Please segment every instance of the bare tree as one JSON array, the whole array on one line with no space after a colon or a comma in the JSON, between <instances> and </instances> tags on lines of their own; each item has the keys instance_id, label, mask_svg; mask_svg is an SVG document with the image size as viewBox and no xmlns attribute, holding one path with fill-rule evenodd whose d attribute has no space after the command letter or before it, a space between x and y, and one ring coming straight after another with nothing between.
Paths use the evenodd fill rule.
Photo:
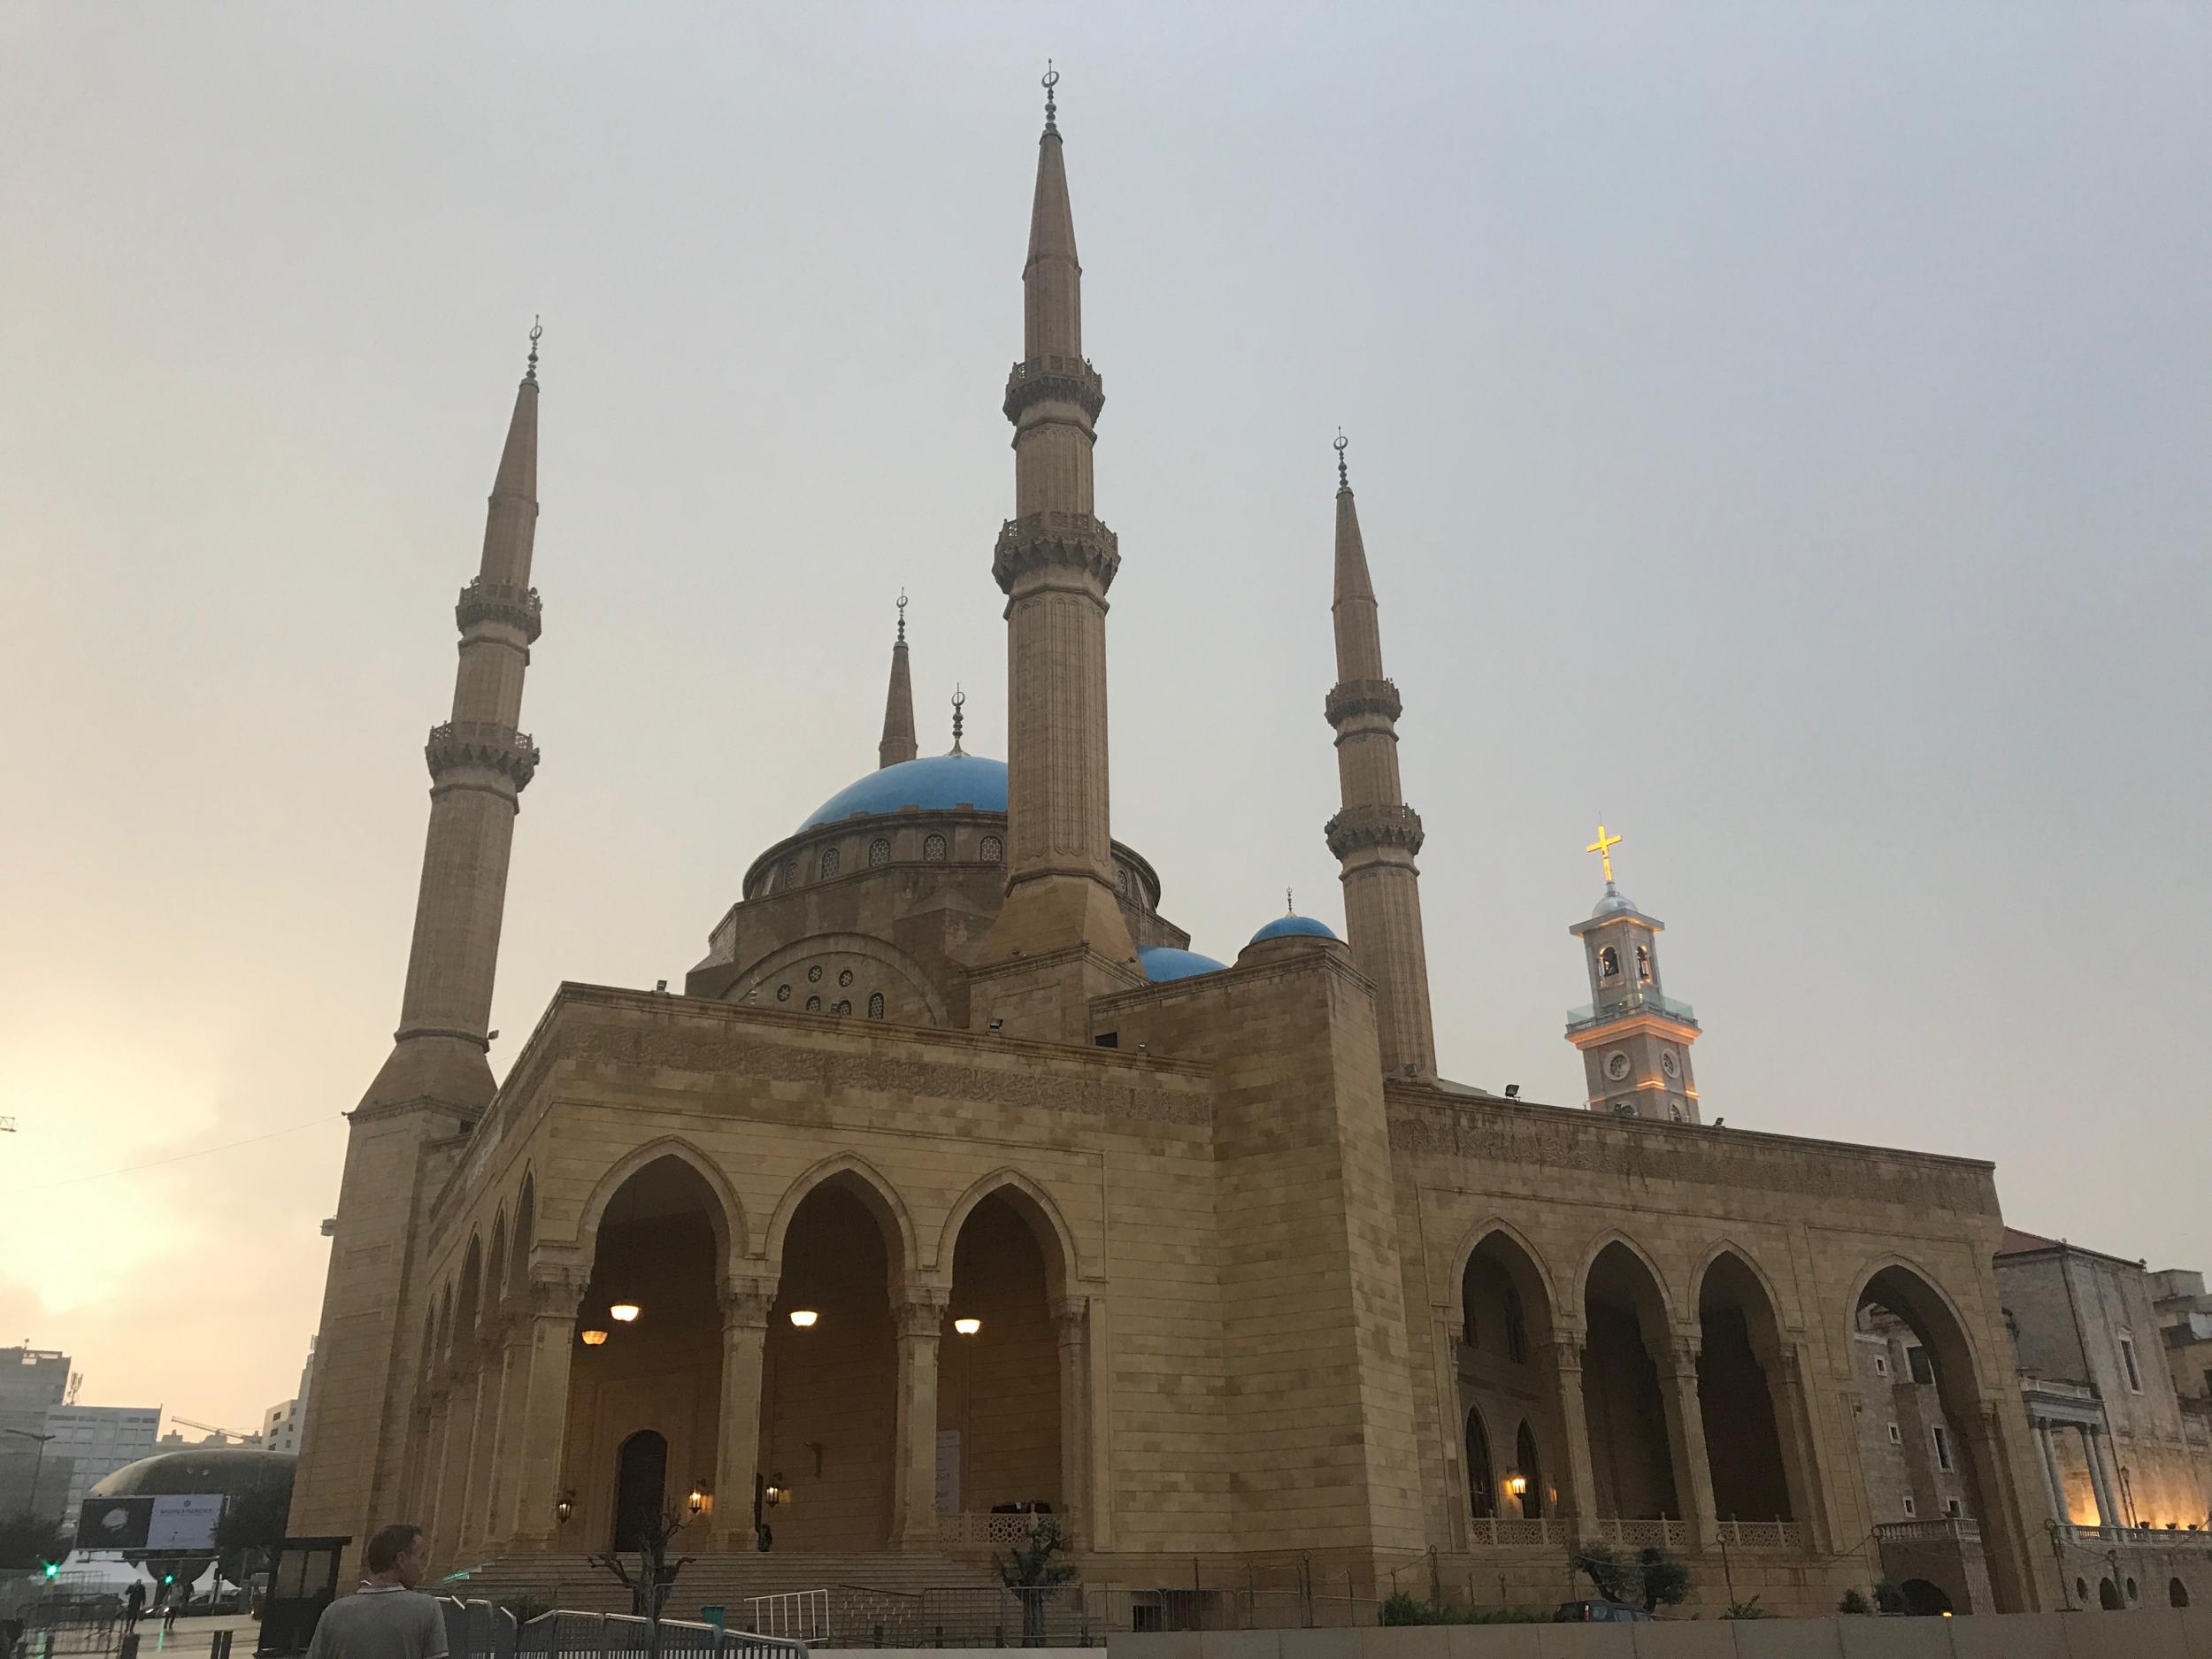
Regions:
<instances>
[{"instance_id":1,"label":"bare tree","mask_svg":"<svg viewBox=\"0 0 2212 1659\"><path fill-rule=\"evenodd\" d=\"M659 1512L642 1524L634 1570L617 1551L590 1555L588 1562L610 1572L631 1593L634 1614L649 1620L649 1654L651 1659L659 1659L661 1649L661 1621L664 1606L679 1573L694 1557L687 1555L670 1560L669 1545L694 1517L672 1509Z\"/></svg>"}]
</instances>

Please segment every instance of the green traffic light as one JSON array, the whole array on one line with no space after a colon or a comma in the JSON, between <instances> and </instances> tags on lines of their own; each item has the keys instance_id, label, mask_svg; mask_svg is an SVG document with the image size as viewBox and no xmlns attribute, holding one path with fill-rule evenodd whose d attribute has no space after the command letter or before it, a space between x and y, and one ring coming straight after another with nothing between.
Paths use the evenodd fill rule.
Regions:
<instances>
[{"instance_id":1,"label":"green traffic light","mask_svg":"<svg viewBox=\"0 0 2212 1659\"><path fill-rule=\"evenodd\" d=\"M59 1570L59 1563L51 1562L43 1563L43 1576L50 1580L58 1577Z\"/></svg>"},{"instance_id":2,"label":"green traffic light","mask_svg":"<svg viewBox=\"0 0 2212 1659\"><path fill-rule=\"evenodd\" d=\"M163 1586L171 1586L175 1582L173 1573L165 1573L162 1579Z\"/></svg>"}]
</instances>

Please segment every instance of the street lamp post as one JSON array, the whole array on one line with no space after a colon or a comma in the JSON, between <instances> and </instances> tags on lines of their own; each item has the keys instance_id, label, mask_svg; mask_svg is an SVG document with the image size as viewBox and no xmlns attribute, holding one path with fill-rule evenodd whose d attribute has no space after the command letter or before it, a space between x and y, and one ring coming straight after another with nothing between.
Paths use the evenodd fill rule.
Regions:
<instances>
[{"instance_id":1,"label":"street lamp post","mask_svg":"<svg viewBox=\"0 0 2212 1659\"><path fill-rule=\"evenodd\" d=\"M38 1448L35 1463L34 1477L26 1507L27 1511L35 1512L39 1500L39 1490L42 1479L42 1462L46 1445L58 1436L51 1433L38 1433L29 1431L8 1427L4 1432L38 1442Z\"/></svg>"}]
</instances>

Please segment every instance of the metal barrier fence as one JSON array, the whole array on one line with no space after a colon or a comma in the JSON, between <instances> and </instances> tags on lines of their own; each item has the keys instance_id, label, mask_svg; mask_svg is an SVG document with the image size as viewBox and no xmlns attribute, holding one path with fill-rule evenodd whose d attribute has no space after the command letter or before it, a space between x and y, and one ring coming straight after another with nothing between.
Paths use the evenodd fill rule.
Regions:
<instances>
[{"instance_id":1,"label":"metal barrier fence","mask_svg":"<svg viewBox=\"0 0 2212 1659\"><path fill-rule=\"evenodd\" d=\"M1134 1589L1070 1584L1042 1589L936 1588L911 1594L841 1585L830 1596L829 1639L837 1647L927 1648L1102 1646L1117 1632L1373 1627L1379 1621L1379 1603L1372 1598L1323 1594L1310 1586Z\"/></svg>"},{"instance_id":2,"label":"metal barrier fence","mask_svg":"<svg viewBox=\"0 0 2212 1659\"><path fill-rule=\"evenodd\" d=\"M442 1600L450 1659L642 1659L655 1651L653 1622L640 1616L556 1610L519 1624L506 1609L485 1601ZM808 1652L805 1640L730 1629L699 1622L663 1618L659 1623L657 1652L672 1659L785 1659Z\"/></svg>"},{"instance_id":3,"label":"metal barrier fence","mask_svg":"<svg viewBox=\"0 0 2212 1659\"><path fill-rule=\"evenodd\" d=\"M65 1586L53 1589L34 1588L15 1596L0 1608L0 1655L6 1659L59 1659L63 1656L101 1655L113 1654L121 1633L121 1599L111 1592L78 1590Z\"/></svg>"}]
</instances>

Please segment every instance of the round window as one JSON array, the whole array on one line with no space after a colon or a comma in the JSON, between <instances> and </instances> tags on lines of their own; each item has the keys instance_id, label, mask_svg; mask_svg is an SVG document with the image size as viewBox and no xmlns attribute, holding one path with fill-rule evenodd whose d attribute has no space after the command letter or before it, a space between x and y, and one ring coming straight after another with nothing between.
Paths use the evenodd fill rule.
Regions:
<instances>
[{"instance_id":1,"label":"round window","mask_svg":"<svg viewBox=\"0 0 2212 1659\"><path fill-rule=\"evenodd\" d=\"M818 965L813 965L807 970L807 978L810 983L818 983L823 976L823 969Z\"/></svg>"},{"instance_id":2,"label":"round window","mask_svg":"<svg viewBox=\"0 0 2212 1659\"><path fill-rule=\"evenodd\" d=\"M793 992L792 987L787 983L779 985L776 994L776 1000L781 1002L787 1002L791 998Z\"/></svg>"},{"instance_id":3,"label":"round window","mask_svg":"<svg viewBox=\"0 0 2212 1659\"><path fill-rule=\"evenodd\" d=\"M841 971L838 979L838 983L841 987L849 987L854 981L855 975L850 969Z\"/></svg>"}]
</instances>

